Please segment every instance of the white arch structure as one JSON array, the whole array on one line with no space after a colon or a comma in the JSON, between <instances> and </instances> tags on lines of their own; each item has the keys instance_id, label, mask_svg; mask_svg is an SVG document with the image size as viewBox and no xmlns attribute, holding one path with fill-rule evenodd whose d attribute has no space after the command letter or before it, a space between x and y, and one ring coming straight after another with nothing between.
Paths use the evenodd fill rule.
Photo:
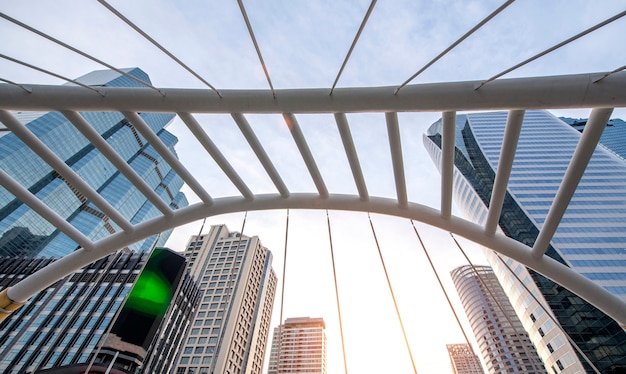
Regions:
<instances>
[{"instance_id":1,"label":"white arch structure","mask_svg":"<svg viewBox=\"0 0 626 374\"><path fill-rule=\"evenodd\" d=\"M395 93L395 87L358 88L337 88L329 95L329 89L245 90L223 90L220 96L208 89L97 88L99 93L78 86L0 85L0 120L36 152L80 192L86 196L123 229L103 239L92 242L0 169L0 183L22 201L78 243L82 248L60 259L11 287L4 296L18 304L70 273L129 244L158 233L202 218L231 212L273 209L324 209L371 212L413 219L456 234L519 261L576 293L622 324L626 326L626 304L619 298L567 267L544 255L613 108L626 106L626 71L609 75L593 74L498 80L483 85L478 81L410 85ZM532 248L496 232L515 149L507 144L515 144L516 131L506 131L487 221L482 226L451 214L455 112L460 111L487 110L509 110L507 129L519 127L524 109L554 109L560 108L592 108L590 119L539 235L536 246ZM160 209L161 216L134 225L127 220L34 136L10 111L60 111L141 191ZM121 112L167 161L199 198L201 202L173 211L159 199L89 125L78 112L111 111ZM441 112L443 119L441 174L441 200L439 209L408 201L397 112ZM212 198L209 193L160 141L139 116L137 112L174 112L179 116L240 192L238 196ZM369 195L345 113L385 113L397 198L382 198ZM297 114L332 113L335 118L358 193L354 195L337 194L328 190L298 124ZM254 194L193 117L199 113L230 114L275 185L276 193ZM301 192L289 190L246 120L246 114L281 114L287 124L317 190Z\"/></svg>"}]
</instances>

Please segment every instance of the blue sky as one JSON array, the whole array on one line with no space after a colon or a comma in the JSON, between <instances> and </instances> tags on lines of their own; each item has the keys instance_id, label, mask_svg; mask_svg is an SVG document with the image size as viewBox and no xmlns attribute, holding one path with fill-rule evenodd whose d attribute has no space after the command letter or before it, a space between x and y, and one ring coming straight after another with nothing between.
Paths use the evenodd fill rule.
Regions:
<instances>
[{"instance_id":1,"label":"blue sky","mask_svg":"<svg viewBox=\"0 0 626 374\"><path fill-rule=\"evenodd\" d=\"M399 85L502 3L498 1L411 1L393 0L378 2L339 81L338 87ZM266 1L243 2L275 89L331 86L369 5L369 1ZM269 88L236 1L114 1L110 3L218 89L245 88ZM349 372L357 373L410 372L411 368L366 215L331 211L334 246L338 269ZM566 1L518 0L411 83L425 83L486 79L624 10L624 1ZM147 72L157 87L207 88L203 84L155 48L96 1L39 1L3 2L1 11L117 67L139 66ZM444 344L464 341L424 257L409 221L373 215L374 222L419 373L451 373ZM324 317L328 325L330 373L343 372L335 306L325 211L291 211L284 318L301 316ZM622 47L626 19L621 19L543 58L508 74L505 78L611 71L625 64L626 50ZM1 53L72 78L103 67L0 19ZM422 146L422 135L427 127L440 117L440 113L399 114L410 200L433 206L439 205L439 175ZM371 195L394 198L395 194L383 114L347 115ZM298 115L298 119L331 193L357 193L332 115ZM284 156L295 153L295 146L281 116L247 115L248 120L292 192L315 190L300 158ZM198 120L254 192L274 192L273 186L229 116L200 115ZM197 142L178 119L168 129L179 137L178 155L215 198L238 194L212 160L204 157ZM257 235L274 254L274 269L282 277L285 211L249 212L244 234ZM447 272L465 262L446 233L417 224L450 294L456 296ZM60 84L60 80L0 59L0 78L22 83ZM189 236L198 232L199 222L178 229L167 244L174 249L182 250ZM242 213L210 218L206 224L226 223L230 230L240 230L244 218ZM552 111L556 114L583 118L589 111ZM476 262L484 261L478 248L464 242ZM278 323L278 303L274 311L274 325ZM616 110L615 116L625 118L624 110ZM191 203L199 200L186 190Z\"/></svg>"}]
</instances>

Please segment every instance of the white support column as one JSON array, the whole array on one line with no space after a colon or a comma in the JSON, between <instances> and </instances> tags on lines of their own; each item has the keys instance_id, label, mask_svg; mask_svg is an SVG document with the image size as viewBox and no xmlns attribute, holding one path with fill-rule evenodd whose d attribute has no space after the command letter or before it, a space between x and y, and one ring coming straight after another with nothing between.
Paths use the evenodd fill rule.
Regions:
<instances>
[{"instance_id":1,"label":"white support column","mask_svg":"<svg viewBox=\"0 0 626 374\"><path fill-rule=\"evenodd\" d=\"M185 182L193 191L205 204L210 205L212 204L212 198L189 171L172 152L171 152L146 123L137 113L125 111L122 113L132 124L146 139L150 144Z\"/></svg>"},{"instance_id":2,"label":"white support column","mask_svg":"<svg viewBox=\"0 0 626 374\"><path fill-rule=\"evenodd\" d=\"M0 184L4 187L18 199L32 209L38 214L60 230L82 247L89 250L93 247L92 241L68 222L67 220L58 214L34 195L27 189L15 180L8 174L4 170L0 169Z\"/></svg>"},{"instance_id":3,"label":"white support column","mask_svg":"<svg viewBox=\"0 0 626 374\"><path fill-rule=\"evenodd\" d=\"M283 117L287 125L299 151L302 156L306 166L321 197L326 197L329 195L328 190L306 141L295 116L289 113L284 113Z\"/></svg>"},{"instance_id":4,"label":"white support column","mask_svg":"<svg viewBox=\"0 0 626 374\"><path fill-rule=\"evenodd\" d=\"M227 160L215 144L201 127L195 118L191 114L182 112L177 114L183 121L205 149L211 156L226 175L246 199L253 199L254 195L235 170Z\"/></svg>"},{"instance_id":5,"label":"white support column","mask_svg":"<svg viewBox=\"0 0 626 374\"><path fill-rule=\"evenodd\" d=\"M246 139L263 167L279 192L284 197L288 197L290 193L280 175L275 168L273 164L256 135L250 126L245 116L239 113L232 113L231 116L238 126L243 135Z\"/></svg>"},{"instance_id":6,"label":"white support column","mask_svg":"<svg viewBox=\"0 0 626 374\"><path fill-rule=\"evenodd\" d=\"M497 170L492 192L489 206L489 210L485 226L485 234L492 235L495 233L500 217L510 175L525 112L524 110L511 110L508 115Z\"/></svg>"},{"instance_id":7,"label":"white support column","mask_svg":"<svg viewBox=\"0 0 626 374\"><path fill-rule=\"evenodd\" d=\"M70 111L63 111L62 114L73 123L76 128L116 167L142 194L146 196L151 203L163 214L167 216L171 215L172 211L168 205L156 193L130 166L102 137L78 112Z\"/></svg>"},{"instance_id":8,"label":"white support column","mask_svg":"<svg viewBox=\"0 0 626 374\"><path fill-rule=\"evenodd\" d=\"M449 218L451 214L453 187L454 154L455 144L456 116L456 112L442 112L442 149L440 169L441 169L441 214L443 218Z\"/></svg>"},{"instance_id":9,"label":"white support column","mask_svg":"<svg viewBox=\"0 0 626 374\"><path fill-rule=\"evenodd\" d=\"M9 112L0 109L0 120L19 138L47 163L77 191L92 203L125 231L133 232L133 225L120 212L111 205L79 175L51 150L23 124Z\"/></svg>"},{"instance_id":10,"label":"white support column","mask_svg":"<svg viewBox=\"0 0 626 374\"><path fill-rule=\"evenodd\" d=\"M345 113L336 113L334 114L337 125L351 169L360 198L364 201L368 200L369 196L367 188L358 157L358 154L356 150Z\"/></svg>"},{"instance_id":11,"label":"white support column","mask_svg":"<svg viewBox=\"0 0 626 374\"><path fill-rule=\"evenodd\" d=\"M546 218L543 224L533 247L533 257L538 258L542 257L545 253L549 244L553 237L586 168L613 110L612 108L597 108L592 110L591 114L572 157Z\"/></svg>"},{"instance_id":12,"label":"white support column","mask_svg":"<svg viewBox=\"0 0 626 374\"><path fill-rule=\"evenodd\" d=\"M398 120L397 112L388 112L384 114L386 119L393 167L397 197L399 206L406 207L408 203L407 191L405 177L401 144Z\"/></svg>"}]
</instances>

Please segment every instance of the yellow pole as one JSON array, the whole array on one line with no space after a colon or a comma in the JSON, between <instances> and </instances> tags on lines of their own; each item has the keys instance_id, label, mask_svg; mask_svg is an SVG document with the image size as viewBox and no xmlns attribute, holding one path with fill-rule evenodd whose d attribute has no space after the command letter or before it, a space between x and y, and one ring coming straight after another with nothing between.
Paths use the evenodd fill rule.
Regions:
<instances>
[{"instance_id":1,"label":"yellow pole","mask_svg":"<svg viewBox=\"0 0 626 374\"><path fill-rule=\"evenodd\" d=\"M8 317L12 313L19 308L24 305L24 303L20 303L13 300L7 295L8 287L0 292L0 321L2 321Z\"/></svg>"}]
</instances>

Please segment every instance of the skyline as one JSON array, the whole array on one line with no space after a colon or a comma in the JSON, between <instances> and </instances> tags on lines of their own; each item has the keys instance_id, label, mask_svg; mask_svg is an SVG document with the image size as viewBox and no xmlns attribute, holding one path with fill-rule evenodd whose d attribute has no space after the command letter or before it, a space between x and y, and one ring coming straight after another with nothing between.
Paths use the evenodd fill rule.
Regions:
<instances>
[{"instance_id":1,"label":"skyline","mask_svg":"<svg viewBox=\"0 0 626 374\"><path fill-rule=\"evenodd\" d=\"M441 2L426 4L404 2L378 3L337 86L398 85L424 64L497 7L500 2L473 2L464 4ZM245 5L275 88L330 87L369 4L363 1L352 7L347 3L292 4L281 7L276 3ZM268 88L238 8L234 3L206 5L135 2L129 4L110 2L218 88ZM540 3L517 2L412 83L484 79L616 13L621 3L605 2L603 10L582 1L574 5L569 2ZM41 25L44 30L119 67L140 66L158 87L206 88L98 4L35 3L3 5L3 12L34 26ZM400 343L389 347L370 347L357 344L363 340L346 321L346 345L349 371L375 372L387 364L383 362L359 366L358 358L374 355L398 361L405 370L410 368L366 215L332 211L330 215L338 269L342 269L339 280L343 316L361 316L366 309L371 319L389 321L382 338ZM435 373L449 369L445 343L463 342L442 296L423 257L409 222L397 218L372 215L376 230L410 339L414 354L436 345L439 350L425 355L417 370ZM329 369L342 367L337 328L325 211L291 211L284 315L322 315L328 323L329 346ZM511 77L609 71L623 64L625 51L609 49L618 44L625 20L620 20L577 42L503 77ZM407 161L407 182L410 200L422 203L438 202L440 176L427 158L420 135L442 115L438 113L400 114L402 126L403 151L407 160L426 160L420 163ZM333 191L356 193L338 137L332 116L300 116L300 123L323 174ZM0 30L8 38L3 52L72 77L102 68L25 32L3 21ZM379 115L348 115L358 149L371 149L362 161L371 167L364 172L373 196L394 197L388 148ZM273 189L257 165L247 163L250 152L237 133L220 125L229 116L197 116L216 143L233 145L223 150L246 181L261 191ZM243 235L257 235L274 254L276 273L282 273L286 213L282 211L249 212ZM465 263L447 234L417 224L442 278L449 278L446 269ZM278 149L295 147L279 116L249 116L249 121L259 137L277 136L270 143ZM239 194L211 162L192 169L216 197ZM311 190L313 185L300 162L272 157L290 188ZM1 60L0 77L19 82L60 84L58 80ZM179 137L178 153L185 166L197 163L194 150L198 147L178 118L167 129ZM198 234L200 221L174 231L167 246L181 251L190 235ZM244 213L209 218L206 225L224 223L233 231L241 231ZM318 301L297 299L299 289L312 289ZM589 112L561 110L552 113L572 117L586 117ZM436 300L438 306L428 311L414 299ZM435 328L441 314L446 314L449 332ZM433 369L428 359L441 356L443 369ZM321 276L323 282L317 287L306 282L307 277ZM440 342L423 342L421 337L438 335ZM44 62L31 52L49 51ZM64 22L54 22L66 13L74 15ZM474 249L476 260L484 262L479 251ZM191 204L198 199L185 190ZM416 291L424 283L433 289ZM370 300L385 300L374 308ZM355 266L348 267L356 256L361 256ZM444 279L452 296L451 280ZM625 118L621 109L614 116ZM276 305L273 320L278 321ZM421 279L420 272L430 275Z\"/></svg>"}]
</instances>

